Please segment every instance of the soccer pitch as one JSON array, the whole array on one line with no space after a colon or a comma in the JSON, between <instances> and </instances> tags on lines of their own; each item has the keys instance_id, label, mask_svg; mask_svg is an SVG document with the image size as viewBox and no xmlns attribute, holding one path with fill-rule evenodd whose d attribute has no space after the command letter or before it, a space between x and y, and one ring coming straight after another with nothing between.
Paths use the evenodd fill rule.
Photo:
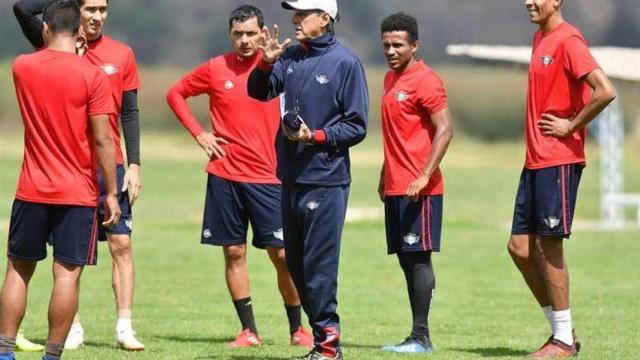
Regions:
<instances>
[{"instance_id":1,"label":"soccer pitch","mask_svg":"<svg viewBox=\"0 0 640 360\"><path fill-rule=\"evenodd\" d=\"M133 354L113 349L115 307L110 283L112 267L106 244L100 246L97 267L85 268L81 288L81 311L87 344L79 350L65 352L65 359L283 359L306 352L288 345L288 328L284 308L275 283L275 273L264 252L252 248L249 253L252 293L257 325L266 345L260 349L230 350L224 346L240 329L223 277L223 259L220 249L198 244L206 179L204 171L205 158L187 134L143 134L143 139L143 192L134 209L134 248L137 273L134 326L148 350ZM429 324L436 353L424 357L443 359L519 358L542 344L549 335L548 325L505 250L516 188L522 164L524 146L520 143L487 145L460 138L454 140L443 166L446 187L442 253L435 256L437 288ZM636 359L640 346L640 232L627 231L610 233L594 229L599 213L597 149L590 145L588 152L591 161L584 174L578 201L574 236L566 245L571 280L572 310L575 326L583 344L582 359ZM383 210L376 193L381 156L380 136L373 134L352 152L353 176L350 205L370 217L345 224L339 283L339 313L342 319L344 352L347 359L388 359L415 358L381 354L378 347L401 341L410 331L410 312L402 274L395 258L386 255L383 218L375 218ZM21 133L0 134L0 229L5 247L10 209L22 155ZM28 336L42 343L46 338L46 314L51 286L50 258L41 264L30 286L29 306L22 326ZM640 193L638 144L627 147L627 190ZM18 353L18 359L41 359L39 354ZM4 269L6 260L3 256L0 265Z\"/></svg>"}]
</instances>

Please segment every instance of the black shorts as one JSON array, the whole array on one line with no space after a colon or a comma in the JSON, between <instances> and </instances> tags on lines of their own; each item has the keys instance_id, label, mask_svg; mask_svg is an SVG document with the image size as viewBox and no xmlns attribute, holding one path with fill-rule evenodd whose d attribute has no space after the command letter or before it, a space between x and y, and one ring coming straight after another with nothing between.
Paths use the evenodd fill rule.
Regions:
<instances>
[{"instance_id":1,"label":"black shorts","mask_svg":"<svg viewBox=\"0 0 640 360\"><path fill-rule=\"evenodd\" d=\"M97 228L98 224L97 211L95 207L56 205L27 202L16 199L13 204L9 233L9 238L7 255L11 258L30 261L39 261L45 259L47 255L46 244L51 244L53 248L53 255L56 260L75 265L97 265Z\"/></svg>"},{"instance_id":2,"label":"black shorts","mask_svg":"<svg viewBox=\"0 0 640 360\"><path fill-rule=\"evenodd\" d=\"M440 251L443 208L443 196L438 194L433 196L420 196L419 200L415 202L406 196L385 196L385 222L388 254L393 254L401 252L415 252Z\"/></svg>"},{"instance_id":3,"label":"black shorts","mask_svg":"<svg viewBox=\"0 0 640 360\"><path fill-rule=\"evenodd\" d=\"M273 184L258 184L237 182L224 179L210 174L208 178L201 241L204 244L224 246L246 244L248 224L251 223L253 235L253 246L263 249L269 247L284 247L281 210L281 186Z\"/></svg>"},{"instance_id":4,"label":"black shorts","mask_svg":"<svg viewBox=\"0 0 640 360\"><path fill-rule=\"evenodd\" d=\"M533 170L524 168L522 172L515 204L512 229L512 235L523 235L528 234L544 236L558 236L568 238L570 234L580 180L584 164L570 164Z\"/></svg>"},{"instance_id":5,"label":"black shorts","mask_svg":"<svg viewBox=\"0 0 640 360\"><path fill-rule=\"evenodd\" d=\"M104 221L105 211L104 202L106 198L106 193L103 178L100 170L98 173L98 178L100 193L100 200L98 208L99 229L98 240L101 241L106 241L106 234L113 235L131 235L132 231L132 213L128 191L129 190L121 191L124 181L125 169L123 165L118 165L116 170L117 180L117 195L119 204L121 211L121 216L119 222L114 226L110 228L106 228L100 224Z\"/></svg>"}]
</instances>

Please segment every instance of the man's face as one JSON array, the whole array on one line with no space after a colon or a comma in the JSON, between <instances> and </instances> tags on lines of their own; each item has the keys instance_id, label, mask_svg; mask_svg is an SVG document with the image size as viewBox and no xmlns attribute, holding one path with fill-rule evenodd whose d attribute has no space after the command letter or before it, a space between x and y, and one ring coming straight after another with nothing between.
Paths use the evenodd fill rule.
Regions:
<instances>
[{"instance_id":1,"label":"man's face","mask_svg":"<svg viewBox=\"0 0 640 360\"><path fill-rule=\"evenodd\" d=\"M330 20L330 16L326 13L316 10L296 10L292 17L292 23L294 26L296 39L300 41L311 38L315 38L321 35L323 27L327 26Z\"/></svg>"},{"instance_id":2,"label":"man's face","mask_svg":"<svg viewBox=\"0 0 640 360\"><path fill-rule=\"evenodd\" d=\"M544 23L553 15L558 12L559 8L560 8L561 0L525 0L525 6L529 14L530 20L533 23L539 24Z\"/></svg>"},{"instance_id":3,"label":"man's face","mask_svg":"<svg viewBox=\"0 0 640 360\"><path fill-rule=\"evenodd\" d=\"M229 34L231 42L235 52L240 56L246 58L251 57L255 54L262 39L262 30L259 25L258 19L254 16L246 21L242 22L233 21L231 30Z\"/></svg>"},{"instance_id":4,"label":"man's face","mask_svg":"<svg viewBox=\"0 0 640 360\"><path fill-rule=\"evenodd\" d=\"M382 43L387 63L390 69L400 72L404 70L413 59L416 52L419 46L418 41L410 41L409 34L405 31L393 31L391 32L384 32L382 35Z\"/></svg>"},{"instance_id":5,"label":"man's face","mask_svg":"<svg viewBox=\"0 0 640 360\"><path fill-rule=\"evenodd\" d=\"M108 0L85 0L85 1L81 8L81 22L82 28L88 40L91 41L98 39L102 34L103 29L108 13Z\"/></svg>"}]
</instances>

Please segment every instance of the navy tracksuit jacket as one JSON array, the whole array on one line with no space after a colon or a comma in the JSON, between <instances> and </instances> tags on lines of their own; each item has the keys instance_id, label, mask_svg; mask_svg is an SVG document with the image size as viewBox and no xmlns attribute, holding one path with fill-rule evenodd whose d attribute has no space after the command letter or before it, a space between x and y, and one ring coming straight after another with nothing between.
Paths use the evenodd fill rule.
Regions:
<instances>
[{"instance_id":1,"label":"navy tracksuit jacket","mask_svg":"<svg viewBox=\"0 0 640 360\"><path fill-rule=\"evenodd\" d=\"M273 66L261 64L251 72L248 83L248 93L252 97L263 101L267 101L284 93L286 111L293 111L297 106L299 114L311 130L322 130L326 135L325 143L311 146L289 141L280 131L275 142L278 158L277 175L283 183L282 196L284 234L287 264L314 332L316 349L329 356L333 356L338 351L340 330L336 296L341 233L343 228L351 179L350 170L349 148L363 141L366 135L368 106L368 92L363 66L356 55L337 41L331 33L289 48Z\"/></svg>"}]
</instances>

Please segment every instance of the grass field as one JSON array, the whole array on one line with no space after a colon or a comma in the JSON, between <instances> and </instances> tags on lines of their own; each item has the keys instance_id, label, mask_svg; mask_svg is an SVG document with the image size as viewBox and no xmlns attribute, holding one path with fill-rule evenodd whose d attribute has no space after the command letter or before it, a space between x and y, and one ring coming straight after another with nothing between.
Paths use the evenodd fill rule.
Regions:
<instances>
[{"instance_id":1,"label":"grass field","mask_svg":"<svg viewBox=\"0 0 640 360\"><path fill-rule=\"evenodd\" d=\"M83 349L65 352L66 359L283 359L304 351L288 346L286 318L275 284L275 274L264 253L253 248L250 252L252 291L258 326L267 344L261 349L227 351L225 344L237 332L239 326L224 283L221 250L198 245L205 180L204 158L188 136L156 133L143 136L143 194L135 208L134 243L138 278L135 306L135 328L149 350L142 353L130 354L112 349L115 314L110 281L110 260L105 244L100 246L99 267L87 268L82 279L81 310L87 343ZM437 292L430 321L436 353L427 357L438 359L520 358L548 338L548 325L507 254L506 247L515 190L522 163L523 147L520 143L488 145L457 138L443 165L447 189L442 253L436 256ZM582 359L638 359L640 327L640 232L601 232L590 226L599 218L597 148L589 148L591 162L584 175L577 211L578 225L566 248L571 275L572 306L575 325L584 345ZM404 357L382 355L377 349L382 345L400 341L410 329L410 317L403 279L395 258L385 255L384 227L381 218L348 223L344 230L339 291L339 310L343 323L344 352L347 359L399 359ZM373 136L353 151L353 181L350 205L355 208L381 209L375 190L381 157L380 139ZM4 132L0 137L0 228L5 235L21 157L21 134ZM31 338L43 342L46 336L46 307L51 286L50 260L42 263L32 283L28 311L22 326ZM638 144L628 145L626 189L640 193ZM19 354L20 359L40 359L37 354Z\"/></svg>"}]
</instances>

